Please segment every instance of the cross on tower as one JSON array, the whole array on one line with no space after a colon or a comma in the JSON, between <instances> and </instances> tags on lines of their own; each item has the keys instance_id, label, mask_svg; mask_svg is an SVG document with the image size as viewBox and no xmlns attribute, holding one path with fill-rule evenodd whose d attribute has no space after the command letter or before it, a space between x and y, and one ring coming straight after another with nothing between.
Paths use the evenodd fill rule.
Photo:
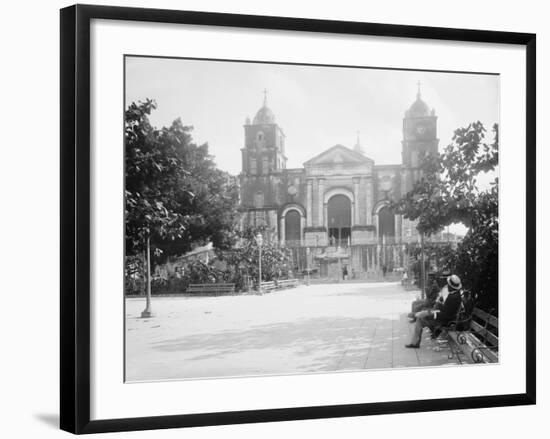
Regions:
<instances>
[{"instance_id":1,"label":"cross on tower","mask_svg":"<svg viewBox=\"0 0 550 439\"><path fill-rule=\"evenodd\" d=\"M264 98L264 106L266 105L267 99L267 89L265 89L263 90Z\"/></svg>"},{"instance_id":2,"label":"cross on tower","mask_svg":"<svg viewBox=\"0 0 550 439\"><path fill-rule=\"evenodd\" d=\"M417 92L417 96L419 99L421 95L420 86L421 88L421 83L419 80L417 83L418 90Z\"/></svg>"}]
</instances>

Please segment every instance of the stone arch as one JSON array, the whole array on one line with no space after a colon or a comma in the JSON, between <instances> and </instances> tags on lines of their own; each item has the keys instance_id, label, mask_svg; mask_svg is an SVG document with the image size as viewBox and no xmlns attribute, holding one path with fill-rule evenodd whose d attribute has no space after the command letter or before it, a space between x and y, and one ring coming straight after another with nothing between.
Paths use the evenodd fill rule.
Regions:
<instances>
[{"instance_id":1,"label":"stone arch","mask_svg":"<svg viewBox=\"0 0 550 439\"><path fill-rule=\"evenodd\" d=\"M292 203L286 205L281 209L280 214L279 231L280 229L280 241L282 245L289 239L293 241L298 241L294 243L301 246L302 240L304 226L305 228L306 213L305 209L299 204Z\"/></svg>"},{"instance_id":2,"label":"stone arch","mask_svg":"<svg viewBox=\"0 0 550 439\"><path fill-rule=\"evenodd\" d=\"M300 215L304 217L306 216L306 214L305 210L302 206L298 204L292 203L293 204L288 204L284 206L281 210L281 217L285 216L288 211L293 210L297 210Z\"/></svg>"},{"instance_id":3,"label":"stone arch","mask_svg":"<svg viewBox=\"0 0 550 439\"><path fill-rule=\"evenodd\" d=\"M377 237L380 241L385 235L387 239L393 239L397 236L396 223L397 216L392 212L390 211L389 207L390 203L389 200L382 200L377 202L373 208L373 216L376 227Z\"/></svg>"},{"instance_id":4,"label":"stone arch","mask_svg":"<svg viewBox=\"0 0 550 439\"><path fill-rule=\"evenodd\" d=\"M334 196L335 195L343 195L347 196L352 204L352 206L355 202L355 200L354 195L352 191L344 187L335 187L328 190L324 193L324 204L327 204L328 200Z\"/></svg>"},{"instance_id":5,"label":"stone arch","mask_svg":"<svg viewBox=\"0 0 550 439\"><path fill-rule=\"evenodd\" d=\"M328 202L333 196L338 195L343 195L349 198L351 206L351 228L355 225L354 221L355 215L355 206L356 206L354 193L349 189L345 187L333 187L328 190L324 193L323 200L323 211L324 215L323 222L323 226L327 228L327 238L328 236L328 230L329 226L328 221L328 214L327 210Z\"/></svg>"},{"instance_id":6,"label":"stone arch","mask_svg":"<svg viewBox=\"0 0 550 439\"><path fill-rule=\"evenodd\" d=\"M372 215L378 215L378 212L383 208L389 206L390 202L389 200L383 199L385 200L380 200L377 202L375 204L372 209Z\"/></svg>"},{"instance_id":7,"label":"stone arch","mask_svg":"<svg viewBox=\"0 0 550 439\"><path fill-rule=\"evenodd\" d=\"M354 224L354 213L355 205L353 192L345 188L333 188L324 193L324 223L326 227L328 243L332 245L345 246L351 243L351 229Z\"/></svg>"}]
</instances>

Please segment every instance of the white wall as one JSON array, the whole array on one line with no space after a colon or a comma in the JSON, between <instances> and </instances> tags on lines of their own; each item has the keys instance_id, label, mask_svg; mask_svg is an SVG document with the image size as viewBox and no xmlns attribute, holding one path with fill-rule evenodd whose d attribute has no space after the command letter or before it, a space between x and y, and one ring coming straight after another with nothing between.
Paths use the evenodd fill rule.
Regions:
<instances>
[{"instance_id":1,"label":"white wall","mask_svg":"<svg viewBox=\"0 0 550 439\"><path fill-rule=\"evenodd\" d=\"M58 9L71 3L57 0L46 2L33 1L9 2L3 5L0 30L2 34L0 78L2 103L0 107L2 124L0 172L2 237L0 241L1 274L0 353L0 401L2 405L0 429L4 437L58 437L65 435L55 427L58 409L58 206L59 162L58 143L58 63ZM463 0L459 2L429 1L399 1L373 2L346 0L323 2L280 0L261 4L256 0L122 1L89 1L88 3L214 11L454 27L533 32L538 33L538 126L548 119L549 85L543 78L548 75L550 32L543 2L531 0L515 2ZM418 435L442 434L450 439L473 435L480 437L510 438L543 428L549 424L544 418L550 409L548 377L538 373L539 404L535 407L505 408L282 423L218 427L187 430L183 434L191 438L237 437L241 438L320 437L368 437L403 438ZM549 324L540 317L548 302L542 294L548 287L542 276L546 263L542 248L549 245L548 235L539 227L539 283L538 305L539 313L539 372L547 368L548 340ZM550 184L547 169L549 155L542 150L548 135L539 128L538 150L538 220L541 225L548 213L543 190ZM120 434L113 437L180 437L180 430Z\"/></svg>"}]
</instances>

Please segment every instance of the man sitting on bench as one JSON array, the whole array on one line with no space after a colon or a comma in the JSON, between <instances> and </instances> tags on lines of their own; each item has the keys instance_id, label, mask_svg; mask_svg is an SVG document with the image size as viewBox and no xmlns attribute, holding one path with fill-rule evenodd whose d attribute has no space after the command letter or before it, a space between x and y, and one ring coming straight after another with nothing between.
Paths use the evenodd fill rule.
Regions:
<instances>
[{"instance_id":1,"label":"man sitting on bench","mask_svg":"<svg viewBox=\"0 0 550 439\"><path fill-rule=\"evenodd\" d=\"M424 327L430 327L432 334L432 338L436 338L438 329L446 325L455 318L460 307L461 303L461 295L460 291L462 287L460 278L456 275L452 275L447 278L447 285L442 289L436 302L433 308L421 311L415 314L416 320L413 334L411 342L405 345L406 348L419 348L420 346L422 331Z\"/></svg>"},{"instance_id":2,"label":"man sitting on bench","mask_svg":"<svg viewBox=\"0 0 550 439\"><path fill-rule=\"evenodd\" d=\"M439 286L436 279L434 278L425 300L418 300L412 303L412 312L407 315L410 319L410 323L415 323L416 319L415 315L420 311L424 309L429 309L433 308L439 296L440 290Z\"/></svg>"}]
</instances>

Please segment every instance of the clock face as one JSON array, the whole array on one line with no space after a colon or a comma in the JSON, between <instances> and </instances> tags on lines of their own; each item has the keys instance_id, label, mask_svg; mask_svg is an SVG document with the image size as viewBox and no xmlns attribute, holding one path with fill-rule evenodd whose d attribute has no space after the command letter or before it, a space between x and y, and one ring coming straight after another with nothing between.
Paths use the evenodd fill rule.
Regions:
<instances>
[{"instance_id":1,"label":"clock face","mask_svg":"<svg viewBox=\"0 0 550 439\"><path fill-rule=\"evenodd\" d=\"M419 125L416 127L416 131L418 135L424 135L426 133L427 129L428 128L424 125Z\"/></svg>"},{"instance_id":2,"label":"clock face","mask_svg":"<svg viewBox=\"0 0 550 439\"><path fill-rule=\"evenodd\" d=\"M289 195L293 196L296 195L297 191L297 188L295 186L291 185L292 186L289 186L287 191Z\"/></svg>"}]
</instances>

